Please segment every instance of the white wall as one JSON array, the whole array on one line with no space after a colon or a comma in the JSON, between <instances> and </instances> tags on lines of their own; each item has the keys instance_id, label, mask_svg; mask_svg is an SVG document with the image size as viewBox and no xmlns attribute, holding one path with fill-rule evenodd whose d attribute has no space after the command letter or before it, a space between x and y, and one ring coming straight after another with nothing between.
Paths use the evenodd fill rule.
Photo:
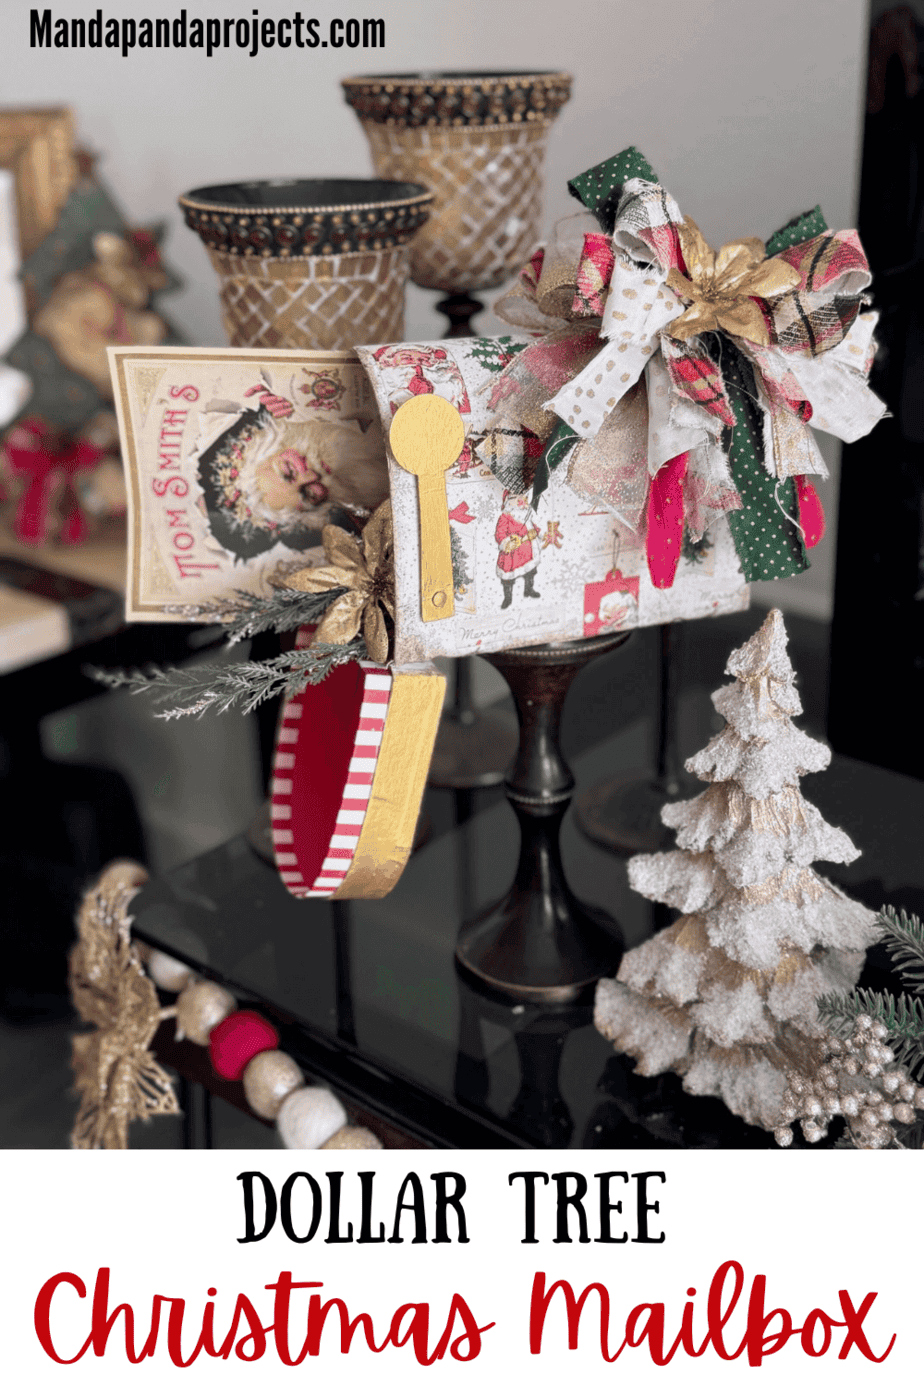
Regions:
<instances>
[{"instance_id":1,"label":"white wall","mask_svg":"<svg viewBox=\"0 0 924 1386\"><path fill-rule=\"evenodd\" d=\"M252 59L233 50L206 58L199 50L135 52L30 50L27 0L0 0L0 91L4 105L71 104L82 141L100 155L99 168L128 215L139 222L169 220L166 254L187 285L170 303L170 313L192 341L208 345L223 341L212 272L199 241L182 224L174 203L177 194L197 185L243 177L367 173L370 167L365 140L337 85L341 76L372 71L432 69L563 67L575 75L574 94L552 133L547 184L547 222L574 208L564 189L567 178L630 143L638 144L685 211L694 216L713 245L742 234L767 234L792 214L820 202L831 225L852 225L856 191L867 19L866 0L583 0L469 0L453 4L403 0L270 0L257 4L261 16L287 17L297 10L320 17L385 17L385 52L335 50L267 51ZM834 545L831 531L808 575L773 586L768 600L821 617L829 612ZM178 0L105 0L103 16L172 17L182 8ZM436 337L442 329L429 294L411 291L407 335ZM254 0L186 0L187 14L251 17ZM92 16L97 0L57 0L52 16Z\"/></svg>"}]
</instances>

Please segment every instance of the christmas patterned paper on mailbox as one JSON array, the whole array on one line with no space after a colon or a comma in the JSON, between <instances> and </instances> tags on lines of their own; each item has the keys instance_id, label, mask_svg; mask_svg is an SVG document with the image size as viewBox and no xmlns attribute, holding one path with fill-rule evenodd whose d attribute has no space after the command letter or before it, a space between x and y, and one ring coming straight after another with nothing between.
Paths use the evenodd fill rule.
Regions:
<instances>
[{"instance_id":1,"label":"christmas patterned paper on mailbox","mask_svg":"<svg viewBox=\"0 0 924 1386\"><path fill-rule=\"evenodd\" d=\"M497 425L491 395L504 366L534 340L525 335L357 348L373 383L386 436L396 410L415 395L436 394L450 401L464 420L467 441L457 462L445 473L454 587L454 613L443 620L422 621L420 607L420 535L416 477L398 466L389 448L397 595L395 657L401 662L581 638L613 630L716 615L747 608L749 596L725 518L719 519L696 544L680 532L681 556L674 584L666 590L655 588L647 571L643 526L632 527L593 492L593 455L581 454L580 494L571 484L573 468L559 466L536 502L531 477L543 446L527 431ZM644 449L648 417L640 422L639 445Z\"/></svg>"}]
</instances>

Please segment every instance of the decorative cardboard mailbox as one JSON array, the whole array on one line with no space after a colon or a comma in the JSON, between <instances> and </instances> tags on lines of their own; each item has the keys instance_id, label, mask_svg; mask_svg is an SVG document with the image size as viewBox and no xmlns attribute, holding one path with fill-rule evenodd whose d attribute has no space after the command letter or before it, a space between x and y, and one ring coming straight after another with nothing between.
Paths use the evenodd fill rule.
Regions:
<instances>
[{"instance_id":1,"label":"decorative cardboard mailbox","mask_svg":"<svg viewBox=\"0 0 924 1386\"><path fill-rule=\"evenodd\" d=\"M790 221L765 243L750 235L714 251L631 147L568 184L586 211L562 222L494 310L522 332L497 338L359 346L356 354L274 351L111 351L131 500L128 616L138 620L224 620L232 642L261 630L303 628L293 655L197 684L196 674L178 682L182 714L285 692L273 805L278 865L288 888L298 894L382 894L396 880L408 851L439 715L441 681L425 660L580 638L733 611L748 604L748 581L797 574L823 531L823 514L809 476L826 472L809 423L850 441L869 431L885 409L868 388L876 315L864 310L871 275L855 231L830 232L818 208Z\"/></svg>"},{"instance_id":2,"label":"decorative cardboard mailbox","mask_svg":"<svg viewBox=\"0 0 924 1386\"><path fill-rule=\"evenodd\" d=\"M680 553L675 580L669 590L656 587L646 564L645 534L584 489L576 490L574 473L564 466L552 474L545 489L536 497L533 483L543 444L534 433L500 424L490 403L502 370L532 343L525 335L498 339L464 339L357 349L373 384L386 436L397 411L407 402L435 395L451 402L465 426L464 446L445 476L455 609L442 620L425 620L421 608L421 533L417 478L400 465L389 442L389 475L394 527L396 608L395 653L399 661L484 652L549 641L571 640L605 631L720 614L747 606L748 592L725 520L717 523L696 543L680 532L676 537Z\"/></svg>"}]
</instances>

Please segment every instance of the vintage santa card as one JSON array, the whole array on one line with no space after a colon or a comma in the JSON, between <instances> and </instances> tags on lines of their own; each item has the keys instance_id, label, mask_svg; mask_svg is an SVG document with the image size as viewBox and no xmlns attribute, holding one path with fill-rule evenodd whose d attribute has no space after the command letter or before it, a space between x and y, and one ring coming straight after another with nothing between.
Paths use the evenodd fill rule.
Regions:
<instances>
[{"instance_id":1,"label":"vintage santa card","mask_svg":"<svg viewBox=\"0 0 924 1386\"><path fill-rule=\"evenodd\" d=\"M266 595L269 581L319 549L323 528L344 512L362 520L387 497L389 484L377 411L368 379L353 353L179 348L150 349L118 348L109 351L130 497L127 618L140 621L202 619L193 608L238 590Z\"/></svg>"}]
</instances>

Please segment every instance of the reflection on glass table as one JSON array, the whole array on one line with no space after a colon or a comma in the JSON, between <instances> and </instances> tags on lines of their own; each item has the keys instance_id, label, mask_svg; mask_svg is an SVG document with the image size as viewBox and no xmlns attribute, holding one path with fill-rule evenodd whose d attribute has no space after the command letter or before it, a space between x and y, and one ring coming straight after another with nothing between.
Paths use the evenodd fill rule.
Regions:
<instances>
[{"instance_id":1,"label":"reflection on glass table","mask_svg":"<svg viewBox=\"0 0 924 1386\"><path fill-rule=\"evenodd\" d=\"M675 1076L644 1080L593 1028L591 1007L522 1005L477 989L456 970L454 952L459 925L506 892L516 860L517 826L507 803L495 803L460 827L437 836L413 856L398 886L385 900L341 902L291 900L271 869L239 837L148 885L133 905L136 936L186 961L268 1014L281 1030L281 1044L316 1081L328 1083L350 1104L391 1124L417 1142L440 1147L767 1147L773 1136L733 1118L719 1101L686 1096ZM885 902L920 911L924 900L924 869L915 829L924 812L924 784L837 756L830 770L806 785L813 802L864 849L852 867L826 867L827 875L874 909ZM565 870L583 899L604 909L621 924L629 947L652 929L651 906L629 890L624 861L590 844L567 818L561 835ZM640 719L571 760L579 784L634 768L645 749L645 726ZM708 702L682 710L708 724Z\"/></svg>"}]
</instances>

